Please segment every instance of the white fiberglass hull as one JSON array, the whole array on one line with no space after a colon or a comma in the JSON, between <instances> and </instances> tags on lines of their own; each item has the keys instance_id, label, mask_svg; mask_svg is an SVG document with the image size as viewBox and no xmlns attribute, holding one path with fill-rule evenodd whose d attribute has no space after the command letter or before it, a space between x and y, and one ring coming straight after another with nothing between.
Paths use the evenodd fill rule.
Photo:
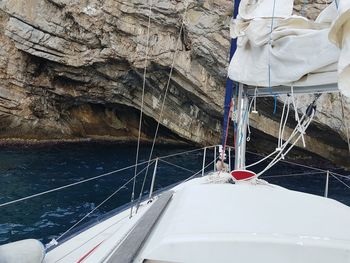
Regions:
<instances>
[{"instance_id":1,"label":"white fiberglass hull","mask_svg":"<svg viewBox=\"0 0 350 263\"><path fill-rule=\"evenodd\" d=\"M216 173L194 179L170 189L171 197L162 208L161 214L150 229L144 222L152 208L163 195L156 196L151 203L143 202L137 214L129 218L130 210L126 210L84 231L49 251L43 262L126 262L115 255L126 255L131 262L178 262L231 262L235 261L243 263L263 262L270 263L290 262L311 263L335 262L340 263L350 262L350 229L347 224L350 220L350 208L334 200L288 190L262 181L229 184L229 175L225 173ZM141 247L123 246L123 242L128 242L128 238L141 238L143 231L146 238L140 242ZM138 234L133 231L141 221L147 229L138 228Z\"/></svg>"}]
</instances>

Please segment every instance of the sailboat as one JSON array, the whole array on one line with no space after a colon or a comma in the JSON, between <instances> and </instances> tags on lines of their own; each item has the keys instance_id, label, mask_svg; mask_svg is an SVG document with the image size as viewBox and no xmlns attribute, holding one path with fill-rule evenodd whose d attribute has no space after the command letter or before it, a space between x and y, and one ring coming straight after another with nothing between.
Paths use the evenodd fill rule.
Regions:
<instances>
[{"instance_id":1,"label":"sailboat","mask_svg":"<svg viewBox=\"0 0 350 263\"><path fill-rule=\"evenodd\" d=\"M132 202L108 215L102 220L70 234L64 233L64 238L53 239L45 248L38 240L25 240L0 246L0 262L109 262L154 262L213 262L326 263L350 263L350 208L340 202L327 198L290 190L264 181L259 177L288 154L295 144L301 141L316 112L316 101L321 94L341 91L345 96L350 96L350 2L346 0L335 0L313 21L293 14L293 0L236 0L231 28L232 46L225 101L224 128L222 144L218 147L220 154L214 158L217 169L205 174L205 161L201 171L171 187L154 192L153 187L156 173L154 169L149 195L136 202L133 195ZM248 165L245 160L249 112L256 112L255 103L258 97L275 97L287 94L287 99L282 116L278 143L275 151L258 162ZM300 117L296 111L297 126L287 139L283 133L289 103L294 103L294 94L314 94L314 100ZM227 146L227 139L230 116L235 124L235 148ZM270 160L269 164L258 174L247 169L263 160ZM225 163L232 150L236 151L234 167ZM159 161L150 158L148 164ZM204 153L211 147L204 147ZM136 156L136 168L139 161Z\"/></svg>"}]
</instances>

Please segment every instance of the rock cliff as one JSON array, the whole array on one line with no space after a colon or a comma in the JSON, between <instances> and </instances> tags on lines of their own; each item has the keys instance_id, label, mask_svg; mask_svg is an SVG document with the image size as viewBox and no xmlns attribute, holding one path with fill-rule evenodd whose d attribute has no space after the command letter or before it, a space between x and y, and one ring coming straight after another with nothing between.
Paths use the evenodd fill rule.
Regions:
<instances>
[{"instance_id":1,"label":"rock cliff","mask_svg":"<svg viewBox=\"0 0 350 263\"><path fill-rule=\"evenodd\" d=\"M72 0L1 0L0 8L0 139L13 139L53 140L91 138L106 138L120 140L132 140L136 139L146 53L149 6L148 1L140 0ZM202 144L212 144L220 141L224 91L230 41L228 25L232 11L232 0L188 0L189 5L184 18L185 2L178 0L153 0L145 96L145 115L142 139L147 140L152 137L155 122L158 118L173 58L175 53L174 67L161 121L161 140L191 142ZM346 164L349 157L345 140L346 130L342 120L341 104L336 95L323 95L319 102L320 113L308 136L308 150L340 164ZM255 139L263 134L265 139L272 140L278 130L278 115L272 117L271 101L263 100L258 103L260 114L252 118L251 125L257 132ZM314 18L325 5L325 0L308 1L311 8L304 9L304 1L296 0L295 12ZM345 113L349 122L350 100L345 100ZM183 18L184 27L178 42L178 36ZM300 97L301 102L312 99L308 97ZM251 147L255 147L256 139Z\"/></svg>"}]
</instances>

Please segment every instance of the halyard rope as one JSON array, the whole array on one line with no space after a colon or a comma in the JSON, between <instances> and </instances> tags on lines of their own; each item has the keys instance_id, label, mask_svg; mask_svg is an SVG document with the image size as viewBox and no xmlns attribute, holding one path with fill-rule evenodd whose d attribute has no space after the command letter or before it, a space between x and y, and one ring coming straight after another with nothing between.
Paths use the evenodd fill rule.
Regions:
<instances>
[{"instance_id":1,"label":"halyard rope","mask_svg":"<svg viewBox=\"0 0 350 263\"><path fill-rule=\"evenodd\" d=\"M287 150L283 153L283 151L288 145L288 144L291 140L297 133L296 131L294 135L293 133L288 140L282 145L282 149L270 163L265 169L257 174L257 176L261 176L262 174L268 170L273 166L279 161L285 158L283 157L288 154L288 153L295 145L300 139L302 137L303 133L308 127L312 121L312 120L314 116L314 112L308 121L304 124L302 124L302 127L299 127L303 130L299 130L300 134L297 138ZM299 126L295 127L298 128L298 127Z\"/></svg>"},{"instance_id":2,"label":"halyard rope","mask_svg":"<svg viewBox=\"0 0 350 263\"><path fill-rule=\"evenodd\" d=\"M292 84L291 89L291 94L292 102L295 114L295 119L298 123L298 124L301 128L301 121L299 115L297 106L295 101L294 92L294 88ZM302 133L302 140L304 148L306 146L305 143L304 135Z\"/></svg>"},{"instance_id":3,"label":"halyard rope","mask_svg":"<svg viewBox=\"0 0 350 263\"><path fill-rule=\"evenodd\" d=\"M323 172L327 172L328 170L323 169L315 167L302 164L289 161L285 160L280 160L280 162L286 163L288 164L297 166L305 168L312 170ZM247 150L246 152L253 155L261 157L263 157L264 158L260 160L247 166L246 167L246 168L251 167L267 159L271 159L273 154L277 152L276 151L267 156L265 156L262 154L257 153L253 152ZM350 175L344 175L337 173L333 171L329 171L331 172L335 175L339 177L344 177L342 178L350 179ZM231 146L231 148L232 148L234 149L235 148Z\"/></svg>"},{"instance_id":4,"label":"halyard rope","mask_svg":"<svg viewBox=\"0 0 350 263\"><path fill-rule=\"evenodd\" d=\"M256 162L245 166L245 170L246 169L250 167L252 167L270 158L279 151L275 150L275 151L271 153L263 158Z\"/></svg>"},{"instance_id":5,"label":"halyard rope","mask_svg":"<svg viewBox=\"0 0 350 263\"><path fill-rule=\"evenodd\" d=\"M282 113L279 129L278 144L278 150L281 149L283 143L284 133L287 122L289 115L290 109L290 105L289 101L290 99L288 94L286 99L285 99L283 108ZM287 108L287 112L285 113L286 108Z\"/></svg>"},{"instance_id":6,"label":"halyard rope","mask_svg":"<svg viewBox=\"0 0 350 263\"><path fill-rule=\"evenodd\" d=\"M288 146L288 144L294 137L300 129L298 124L295 128L287 141L283 144L282 144L280 149L277 149L273 152L267 156L260 160L245 167L246 168L254 166L269 158L271 158L274 154L278 153L278 155L276 155L271 163L275 161L282 153L284 149ZM302 119L302 121L304 120L305 116L305 114ZM300 125L302 125L301 123Z\"/></svg>"},{"instance_id":7,"label":"halyard rope","mask_svg":"<svg viewBox=\"0 0 350 263\"><path fill-rule=\"evenodd\" d=\"M279 129L278 148L272 153L268 156L272 156L276 153L278 153L268 165L262 171L257 174L257 176L261 176L265 172L281 160L283 160L290 150L295 146L298 141L302 138L304 147L305 145L304 134L308 127L311 123L313 119L316 112L316 102L322 94L316 94L314 99L312 103L307 107L306 111L301 119L299 119L299 115L295 106L293 90L293 86L291 86L291 91L292 101L296 115L296 120L297 118L298 123L287 141L282 145L282 139L284 131L287 121L289 113L289 108L288 106L286 117L285 114L286 102L289 106L289 95L284 103L282 115ZM288 145L297 134L299 132L300 135L297 138L287 150L283 152L288 146ZM257 162L249 165L248 167L251 167L263 161L261 160ZM266 160L268 157L263 158ZM283 122L283 127L281 126Z\"/></svg>"}]
</instances>

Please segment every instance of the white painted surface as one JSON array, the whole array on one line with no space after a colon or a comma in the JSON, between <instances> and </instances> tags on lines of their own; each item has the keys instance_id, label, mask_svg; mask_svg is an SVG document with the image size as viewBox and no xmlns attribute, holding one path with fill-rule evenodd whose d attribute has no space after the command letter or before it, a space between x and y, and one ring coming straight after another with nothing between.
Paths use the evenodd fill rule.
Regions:
<instances>
[{"instance_id":1,"label":"white painted surface","mask_svg":"<svg viewBox=\"0 0 350 263\"><path fill-rule=\"evenodd\" d=\"M251 263L255 262L278 263L321 263L325 262L350 263L350 208L334 200L288 190L259 180L252 182L244 182L237 184L228 184L229 175L225 173L213 173L207 176L191 180L172 189L175 193L172 199L149 236L135 261L141 263L145 259L157 262L230 262ZM101 244L85 258L84 262L104 262L126 236L145 212L152 204L143 203L137 216L129 219L129 211L125 211L97 225L66 242L49 253L43 262L76 262L97 245Z\"/></svg>"},{"instance_id":2,"label":"white painted surface","mask_svg":"<svg viewBox=\"0 0 350 263\"><path fill-rule=\"evenodd\" d=\"M350 229L347 224L350 220L350 208L333 200L274 187L270 185L230 184L215 185L200 185L187 187L175 194L171 203L138 258L138 263L144 258L154 260L177 262L264 262L272 263L291 262L319 263L324 262L350 262Z\"/></svg>"},{"instance_id":3,"label":"white painted surface","mask_svg":"<svg viewBox=\"0 0 350 263\"><path fill-rule=\"evenodd\" d=\"M61 244L56 248L50 251L46 256L43 263L59 262L62 263L67 263L76 262L89 253L94 247L98 246L95 250L86 257L84 262L102 262L103 259L107 257L130 230L138 219L141 218L144 213L151 204L149 205L143 203L139 210L138 214L129 219L130 210L126 210L92 227Z\"/></svg>"},{"instance_id":4,"label":"white painted surface","mask_svg":"<svg viewBox=\"0 0 350 263\"><path fill-rule=\"evenodd\" d=\"M0 263L17 263L21 262L30 263L41 263L45 255L45 250L43 245L40 241L33 239L27 239L19 241L10 243L0 246Z\"/></svg>"},{"instance_id":5,"label":"white painted surface","mask_svg":"<svg viewBox=\"0 0 350 263\"><path fill-rule=\"evenodd\" d=\"M334 0L323 10L315 21L299 16L292 15L293 0L283 0L279 1L267 0L252 1L245 0L241 2L237 19L233 20L231 26L231 38L237 38L237 48L228 70L229 77L238 82L253 86L264 87L284 85L305 86L316 86L320 84L329 84L338 83L339 90L346 96L350 96L350 59L350 0L337 0L338 8ZM275 8L273 13L274 3Z\"/></svg>"}]
</instances>

